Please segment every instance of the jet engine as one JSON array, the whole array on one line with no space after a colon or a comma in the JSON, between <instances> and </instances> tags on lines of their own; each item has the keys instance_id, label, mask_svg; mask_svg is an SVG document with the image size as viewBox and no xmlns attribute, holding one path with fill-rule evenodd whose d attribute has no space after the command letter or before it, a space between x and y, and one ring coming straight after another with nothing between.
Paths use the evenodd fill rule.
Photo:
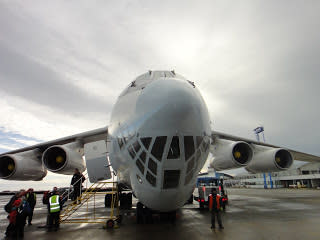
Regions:
<instances>
[{"instance_id":1,"label":"jet engine","mask_svg":"<svg viewBox=\"0 0 320 240\"><path fill-rule=\"evenodd\" d=\"M210 164L210 166L217 170L223 170L242 167L246 166L251 160L253 156L253 151L249 144L245 142L239 141L240 142L231 141L227 140L217 139L215 143L211 146L210 150L213 155L213 160Z\"/></svg>"},{"instance_id":2,"label":"jet engine","mask_svg":"<svg viewBox=\"0 0 320 240\"><path fill-rule=\"evenodd\" d=\"M80 143L76 142L75 143L71 143L63 145L55 145L50 147L44 152L42 157L42 161L44 165L49 171L61 174L71 175L74 173L74 169L77 168L81 171L84 171L86 167L83 157L83 149Z\"/></svg>"},{"instance_id":3,"label":"jet engine","mask_svg":"<svg viewBox=\"0 0 320 240\"><path fill-rule=\"evenodd\" d=\"M284 149L280 148L273 148L261 146L256 146L255 144L255 149L257 150L255 153L254 159L246 166L246 170L252 173L267 172L282 171L286 170L292 166L293 162L293 158L290 152Z\"/></svg>"},{"instance_id":4,"label":"jet engine","mask_svg":"<svg viewBox=\"0 0 320 240\"><path fill-rule=\"evenodd\" d=\"M37 150L27 151L22 153L10 154L4 155L0 157L0 178L10 180L28 180L39 181L43 179L47 174L47 170L43 166L41 162L41 153Z\"/></svg>"}]
</instances>

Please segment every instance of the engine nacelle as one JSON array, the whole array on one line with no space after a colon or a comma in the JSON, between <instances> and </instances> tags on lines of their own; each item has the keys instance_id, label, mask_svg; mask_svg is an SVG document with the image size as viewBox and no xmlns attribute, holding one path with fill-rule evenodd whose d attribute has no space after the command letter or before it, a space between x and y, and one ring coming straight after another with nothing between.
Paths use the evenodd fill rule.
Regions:
<instances>
[{"instance_id":1,"label":"engine nacelle","mask_svg":"<svg viewBox=\"0 0 320 240\"><path fill-rule=\"evenodd\" d=\"M257 146L255 145L256 152L255 153L254 159L246 166L246 170L252 173L267 172L283 171L288 169L289 168L290 168L293 163L293 158L290 152L284 149L280 148L273 148L261 146Z\"/></svg>"},{"instance_id":2,"label":"engine nacelle","mask_svg":"<svg viewBox=\"0 0 320 240\"><path fill-rule=\"evenodd\" d=\"M43 179L47 175L47 171L44 167L41 162L41 153L36 150L32 150L26 152L14 154L8 154L0 157L0 178L10 180L24 180L24 181L28 180L39 181Z\"/></svg>"},{"instance_id":3,"label":"engine nacelle","mask_svg":"<svg viewBox=\"0 0 320 240\"><path fill-rule=\"evenodd\" d=\"M253 151L251 147L248 143L240 141L238 142L226 140L218 139L214 145L211 145L211 150L210 150L213 155L213 160L210 164L210 166L217 170L223 170L242 167L246 166L252 159L253 155Z\"/></svg>"},{"instance_id":4,"label":"engine nacelle","mask_svg":"<svg viewBox=\"0 0 320 240\"><path fill-rule=\"evenodd\" d=\"M86 166L83 157L83 150L80 143L74 142L76 143L71 143L63 145L55 145L50 147L44 152L42 157L42 161L44 165L49 171L61 174L72 175L74 172L74 168L78 168L81 172L85 170Z\"/></svg>"}]
</instances>

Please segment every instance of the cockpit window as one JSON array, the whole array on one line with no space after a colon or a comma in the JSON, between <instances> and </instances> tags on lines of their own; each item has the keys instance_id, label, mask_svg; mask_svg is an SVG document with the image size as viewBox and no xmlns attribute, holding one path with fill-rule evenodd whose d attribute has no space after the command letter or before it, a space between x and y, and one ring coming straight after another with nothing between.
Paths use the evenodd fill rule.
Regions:
<instances>
[{"instance_id":1,"label":"cockpit window","mask_svg":"<svg viewBox=\"0 0 320 240\"><path fill-rule=\"evenodd\" d=\"M140 155L140 157L139 157L142 161L144 164L146 161L146 152L143 151Z\"/></svg>"},{"instance_id":2,"label":"cockpit window","mask_svg":"<svg viewBox=\"0 0 320 240\"><path fill-rule=\"evenodd\" d=\"M136 153L138 153L141 147L138 141L138 140L134 142L133 145L134 148Z\"/></svg>"},{"instance_id":3,"label":"cockpit window","mask_svg":"<svg viewBox=\"0 0 320 240\"><path fill-rule=\"evenodd\" d=\"M187 161L192 155L195 151L193 136L185 136L184 139L185 156L185 161Z\"/></svg>"},{"instance_id":4,"label":"cockpit window","mask_svg":"<svg viewBox=\"0 0 320 240\"><path fill-rule=\"evenodd\" d=\"M178 136L174 136L172 139L168 154L167 159L176 159L180 157L180 151L179 142L179 138Z\"/></svg>"},{"instance_id":5,"label":"cockpit window","mask_svg":"<svg viewBox=\"0 0 320 240\"><path fill-rule=\"evenodd\" d=\"M152 150L151 152L154 157L158 160L161 161L163 155L164 149L166 143L167 137L165 136L159 136L161 137L156 137L154 144L152 148Z\"/></svg>"},{"instance_id":6,"label":"cockpit window","mask_svg":"<svg viewBox=\"0 0 320 240\"><path fill-rule=\"evenodd\" d=\"M146 178L149 183L153 186L156 186L156 178L148 171L147 170Z\"/></svg>"},{"instance_id":7,"label":"cockpit window","mask_svg":"<svg viewBox=\"0 0 320 240\"><path fill-rule=\"evenodd\" d=\"M149 157L148 166L149 170L155 175L157 175L157 163L150 158Z\"/></svg>"},{"instance_id":8,"label":"cockpit window","mask_svg":"<svg viewBox=\"0 0 320 240\"><path fill-rule=\"evenodd\" d=\"M133 160L135 157L135 153L132 147L133 146L129 146L128 151L130 155L132 158Z\"/></svg>"},{"instance_id":9,"label":"cockpit window","mask_svg":"<svg viewBox=\"0 0 320 240\"><path fill-rule=\"evenodd\" d=\"M138 159L137 158L136 164L138 168L141 172L143 175L144 173L144 167L140 160Z\"/></svg>"},{"instance_id":10,"label":"cockpit window","mask_svg":"<svg viewBox=\"0 0 320 240\"><path fill-rule=\"evenodd\" d=\"M164 176L163 189L177 188L179 184L180 174L180 170L165 170L164 172Z\"/></svg>"},{"instance_id":11,"label":"cockpit window","mask_svg":"<svg viewBox=\"0 0 320 240\"><path fill-rule=\"evenodd\" d=\"M165 80L167 78L175 78L188 81L193 87L195 87L194 83L185 79L184 77L180 75L175 73L174 71L151 71L151 70L139 76L130 83L127 87L120 95L120 97L131 93L137 91L141 91L145 88L146 88L148 84L155 80L161 79Z\"/></svg>"},{"instance_id":12,"label":"cockpit window","mask_svg":"<svg viewBox=\"0 0 320 240\"><path fill-rule=\"evenodd\" d=\"M152 139L151 137L145 137L147 138L142 138L140 139L145 148L148 150Z\"/></svg>"}]
</instances>

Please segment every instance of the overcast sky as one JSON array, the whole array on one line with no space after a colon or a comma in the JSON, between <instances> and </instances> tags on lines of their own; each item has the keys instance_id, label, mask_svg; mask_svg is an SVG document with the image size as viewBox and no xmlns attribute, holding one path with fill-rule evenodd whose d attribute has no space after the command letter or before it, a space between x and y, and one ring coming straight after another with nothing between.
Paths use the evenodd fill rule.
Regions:
<instances>
[{"instance_id":1,"label":"overcast sky","mask_svg":"<svg viewBox=\"0 0 320 240\"><path fill-rule=\"evenodd\" d=\"M89 1L40 1L28 2L22 1L0 1L0 151L4 152L16 148L108 125L112 107L123 88L138 75L150 70L163 69L174 70L195 83L202 93L208 106L214 129L243 137L254 138L253 129L263 123L267 142L314 154L320 155L319 99L320 77L320 1L221 1ZM62 177L57 180L57 175L51 174L41 186L30 181L30 185L44 188L55 185L68 185L71 177ZM1 180L0 189L21 188L22 184Z\"/></svg>"}]
</instances>

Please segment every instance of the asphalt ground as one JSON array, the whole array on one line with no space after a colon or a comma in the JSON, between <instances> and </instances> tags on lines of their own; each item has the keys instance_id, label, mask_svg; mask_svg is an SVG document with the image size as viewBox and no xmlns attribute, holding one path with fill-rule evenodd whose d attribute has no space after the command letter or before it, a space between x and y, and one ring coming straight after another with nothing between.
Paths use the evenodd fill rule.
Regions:
<instances>
[{"instance_id":1,"label":"asphalt ground","mask_svg":"<svg viewBox=\"0 0 320 240\"><path fill-rule=\"evenodd\" d=\"M25 226L25 239L30 239L35 240L42 239L51 240L64 239L81 240L88 239L92 240L99 239L148 239L154 240L159 239L163 240L176 239L234 239L257 240L264 239L268 240L277 239L288 239L292 240L299 239L320 239L320 190L276 189L272 190L256 189L228 189L229 201L226 212L222 214L224 230L210 230L210 213L206 210L200 211L198 207L198 203L188 204L177 212L177 219L175 225L167 221L154 218L155 224L136 224L134 213L135 209L126 213L121 224L117 228L110 230L103 229L103 224L62 224L60 228L57 232L47 232L45 228L41 228L46 222L47 209L41 202L42 196L38 196L37 203L34 214L33 226ZM4 239L4 233L8 222L6 218L7 215L3 209L4 205L8 202L10 196L0 196L0 239ZM107 211L103 205L103 196L97 196L96 201L96 215L105 216ZM86 205L77 213L77 217L83 217L86 213ZM92 210L89 206L89 211L93 214Z\"/></svg>"}]
</instances>

